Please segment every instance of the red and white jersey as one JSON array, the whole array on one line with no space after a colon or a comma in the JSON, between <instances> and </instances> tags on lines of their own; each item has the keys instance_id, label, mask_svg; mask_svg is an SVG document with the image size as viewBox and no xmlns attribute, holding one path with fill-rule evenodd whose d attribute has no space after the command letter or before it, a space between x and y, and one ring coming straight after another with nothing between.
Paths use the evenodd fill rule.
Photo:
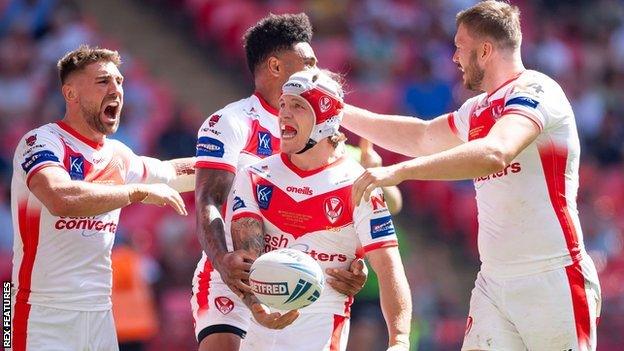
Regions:
<instances>
[{"instance_id":1,"label":"red and white jersey","mask_svg":"<svg viewBox=\"0 0 624 351\"><path fill-rule=\"evenodd\" d=\"M198 133L198 139L196 149L196 168L222 169L235 173L238 169L278 152L280 131L277 116L277 110L272 107L257 93L249 97L230 104L215 113L203 122Z\"/></svg>"},{"instance_id":2,"label":"red and white jersey","mask_svg":"<svg viewBox=\"0 0 624 351\"><path fill-rule=\"evenodd\" d=\"M259 94L255 94L249 97L229 104L206 119L200 128L196 148L196 168L219 169L229 171L235 174L239 169L278 152L280 143L280 132L277 114L277 110L269 105ZM196 276L206 269L207 255L202 250L202 257L197 266ZM228 249L233 250L229 229L226 233L226 242ZM227 211L227 206L223 206L224 218Z\"/></svg>"},{"instance_id":3,"label":"red and white jersey","mask_svg":"<svg viewBox=\"0 0 624 351\"><path fill-rule=\"evenodd\" d=\"M103 144L98 144L84 137L63 122L57 122L44 125L27 133L20 141L14 154L11 198L14 232L13 280L17 293L16 299L20 302L62 309L85 311L107 310L111 308L112 273L110 256L120 213L119 209L92 217L61 217L52 215L48 210L29 189L28 184L33 175L45 167L60 167L66 170L72 180L109 184L121 184L141 182L149 175L142 158L134 154L129 148L119 141L106 139Z\"/></svg>"},{"instance_id":4,"label":"red and white jersey","mask_svg":"<svg viewBox=\"0 0 624 351\"><path fill-rule=\"evenodd\" d=\"M226 226L229 230L232 220L245 217L257 218L263 221L265 233L265 252L281 248L293 248L306 252L319 263L324 271L328 268L348 269L353 259L375 249L398 245L392 220L380 189L375 190L370 201L364 202L354 208L351 201L351 191L354 180L364 171L362 167L350 158L344 157L331 164L316 170L304 171L293 165L284 153L265 159L238 172L229 202L231 215L226 217ZM339 293L327 284L320 298L312 305L303 309L301 313L330 313L341 315L349 315L352 298Z\"/></svg>"},{"instance_id":5,"label":"red and white jersey","mask_svg":"<svg viewBox=\"0 0 624 351\"><path fill-rule=\"evenodd\" d=\"M218 169L229 171L235 174L237 170L279 151L280 139L280 131L276 109L271 106L256 92L251 96L229 104L206 119L198 131L198 138L196 148L196 168ZM212 323L224 323L243 328L243 324L248 323L248 318L239 318L238 309L230 314L231 309L227 310L227 316L221 312L216 319L212 314L208 319L206 313L211 306L210 301L216 290L222 280L218 272L214 270L205 252L202 249L202 256L197 265L193 280L193 297L191 302L198 333L204 328ZM219 301L236 301L235 295L226 288L231 298L226 297L226 293L215 298L215 304ZM226 228L225 237L228 250L232 251L233 247L229 228ZM227 205L223 203L222 212L223 218L227 217ZM216 305L217 308L230 305ZM229 321L221 321L225 316ZM246 312L248 309L241 303Z\"/></svg>"},{"instance_id":6,"label":"red and white jersey","mask_svg":"<svg viewBox=\"0 0 624 351\"><path fill-rule=\"evenodd\" d=\"M479 227L478 244L483 271L491 275L502 277L530 274L566 266L578 261L585 252L576 203L580 149L574 115L569 102L560 86L548 76L532 70L526 70L490 94L484 93L470 99L448 117L449 126L464 142L485 137L497 120L506 114L517 114L528 117L539 127L541 132L535 141L527 147L502 171L475 179Z\"/></svg>"}]
</instances>

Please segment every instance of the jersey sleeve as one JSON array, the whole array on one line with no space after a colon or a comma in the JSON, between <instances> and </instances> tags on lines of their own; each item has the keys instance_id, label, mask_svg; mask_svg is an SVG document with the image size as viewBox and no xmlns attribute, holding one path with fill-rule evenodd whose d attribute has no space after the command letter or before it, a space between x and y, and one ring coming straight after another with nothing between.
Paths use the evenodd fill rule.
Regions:
<instances>
[{"instance_id":1,"label":"jersey sleeve","mask_svg":"<svg viewBox=\"0 0 624 351\"><path fill-rule=\"evenodd\" d=\"M370 201L362 202L354 210L354 221L355 229L362 247L364 254L375 249L399 245L398 243L392 219L384 199L382 190L378 188L372 192Z\"/></svg>"},{"instance_id":2,"label":"jersey sleeve","mask_svg":"<svg viewBox=\"0 0 624 351\"><path fill-rule=\"evenodd\" d=\"M14 169L21 171L19 173L27 186L32 176L42 169L49 166L58 166L64 169L63 160L65 151L63 144L59 137L50 132L40 128L27 133L19 142L14 155Z\"/></svg>"},{"instance_id":3,"label":"jersey sleeve","mask_svg":"<svg viewBox=\"0 0 624 351\"><path fill-rule=\"evenodd\" d=\"M468 141L469 125L469 121L471 113L474 109L474 107L478 100L478 96L472 98L468 100L457 110L448 114L447 116L447 120L450 128L455 135L459 137L462 141L466 142Z\"/></svg>"},{"instance_id":4,"label":"jersey sleeve","mask_svg":"<svg viewBox=\"0 0 624 351\"><path fill-rule=\"evenodd\" d=\"M541 131L552 122L547 117L549 114L544 111L544 93L545 85L540 83L536 80L520 80L515 84L510 93L506 96L504 108L502 115L509 114L516 114L524 116L536 123Z\"/></svg>"},{"instance_id":5,"label":"jersey sleeve","mask_svg":"<svg viewBox=\"0 0 624 351\"><path fill-rule=\"evenodd\" d=\"M254 188L252 180L252 176L248 168L242 168L237 173L233 185L229 201L228 201L232 215L232 220L235 220L239 218L248 217L256 218L262 220L261 213L258 204L254 195Z\"/></svg>"},{"instance_id":6,"label":"jersey sleeve","mask_svg":"<svg viewBox=\"0 0 624 351\"><path fill-rule=\"evenodd\" d=\"M198 137L196 147L196 168L202 168L221 169L236 173L237 166L240 153L244 148L247 142L249 131L249 126L244 119L227 110L221 110L204 121L198 132Z\"/></svg>"}]
</instances>

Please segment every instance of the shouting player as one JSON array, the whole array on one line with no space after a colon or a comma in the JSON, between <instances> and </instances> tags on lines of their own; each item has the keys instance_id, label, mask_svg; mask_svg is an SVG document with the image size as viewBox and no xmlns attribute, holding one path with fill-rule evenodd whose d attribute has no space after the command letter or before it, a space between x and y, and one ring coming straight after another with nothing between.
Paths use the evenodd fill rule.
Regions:
<instances>
[{"instance_id":1,"label":"shouting player","mask_svg":"<svg viewBox=\"0 0 624 351\"><path fill-rule=\"evenodd\" d=\"M267 158L238 172L231 200L231 231L235 249L245 249L252 256L256 257L263 252L288 247L306 252L325 269L346 269L360 253L366 256L379 278L381 305L388 329L389 347L395 350L408 350L411 312L411 297L397 245L397 241L391 217L380 188L374 190L370 200L353 207L351 200L352 183L364 170L356 161L344 155L344 135L338 132L342 104L342 89L337 82L318 70L309 70L295 73L283 87L283 94L279 101L279 121L281 133L281 154ZM285 314L290 319L283 323L265 323L260 318L253 324L240 350L259 351L268 350L346 350L349 325L349 308L353 299L330 287L326 288L315 303L299 312L291 311ZM254 314L269 311L251 293L244 299Z\"/></svg>"},{"instance_id":2,"label":"shouting player","mask_svg":"<svg viewBox=\"0 0 624 351\"><path fill-rule=\"evenodd\" d=\"M197 173L196 203L197 233L204 252L194 275L192 305L196 336L200 344L200 350L232 351L237 350L241 339L245 334L251 317L247 308L239 298L249 287L241 281L249 271L251 257L243 251L231 252L231 237L225 234L222 214L219 210L228 195L237 169L278 152L280 134L277 116L277 106L282 86L292 74L298 71L316 67L317 60L311 45L312 27L306 14L293 15L271 15L261 20L246 33L244 40L248 66L254 78L255 93L251 96L228 105L208 118L198 132L196 169ZM362 288L366 278L363 261L356 260L351 271L343 270L327 273L338 279L328 282L347 295L353 295ZM272 315L265 315L266 319L273 319Z\"/></svg>"},{"instance_id":3,"label":"shouting player","mask_svg":"<svg viewBox=\"0 0 624 351\"><path fill-rule=\"evenodd\" d=\"M66 106L66 114L62 120L44 125L29 132L20 141L14 154L11 193L14 233L13 281L16 293L13 320L13 350L71 349L76 350L118 350L111 305L111 251L121 208L136 202L173 207L180 215L186 215L185 205L177 191L191 191L194 186L193 158L162 161L136 155L121 142L107 138L118 129L123 102L123 77L119 71L120 57L116 51L81 46L57 62Z\"/></svg>"},{"instance_id":4,"label":"shouting player","mask_svg":"<svg viewBox=\"0 0 624 351\"><path fill-rule=\"evenodd\" d=\"M594 264L585 250L576 204L580 147L573 111L561 87L553 80L540 72L525 69L521 60L521 43L520 16L518 8L507 3L490 0L481 2L458 14L453 61L459 66L465 87L483 93L466 101L458 110L429 121L408 117L386 116L348 107L344 118L347 127L385 148L417 158L393 166L369 169L354 185L354 202L367 197L375 187L397 184L406 179L437 180L473 179L476 190L479 223L478 244L482 264L472 294L463 350L594 350L596 346L596 322L600 312L600 288Z\"/></svg>"}]
</instances>

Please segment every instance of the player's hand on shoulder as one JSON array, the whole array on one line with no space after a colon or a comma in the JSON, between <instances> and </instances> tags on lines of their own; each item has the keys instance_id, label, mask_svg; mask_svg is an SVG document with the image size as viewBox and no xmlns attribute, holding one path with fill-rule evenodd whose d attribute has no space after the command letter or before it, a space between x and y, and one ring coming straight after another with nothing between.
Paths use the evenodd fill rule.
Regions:
<instances>
[{"instance_id":1,"label":"player's hand on shoulder","mask_svg":"<svg viewBox=\"0 0 624 351\"><path fill-rule=\"evenodd\" d=\"M251 265L255 258L255 257L245 250L237 250L225 253L224 255L216 259L214 263L216 270L220 273L222 281L238 296L242 298L244 293L251 293L252 291L250 287L246 282L248 282Z\"/></svg>"},{"instance_id":2,"label":"player's hand on shoulder","mask_svg":"<svg viewBox=\"0 0 624 351\"><path fill-rule=\"evenodd\" d=\"M155 184L138 184L133 190L130 195L131 202L137 202L139 201L146 204L156 205L161 207L167 205L172 207L179 215L187 215L185 204L179 193L168 185L161 183Z\"/></svg>"},{"instance_id":3,"label":"player's hand on shoulder","mask_svg":"<svg viewBox=\"0 0 624 351\"><path fill-rule=\"evenodd\" d=\"M268 307L261 303L254 303L251 307L251 311L256 321L261 325L267 328L272 329L282 329L293 323L297 319L300 314L299 310L292 310L287 312L283 314L279 312L275 312L271 313Z\"/></svg>"},{"instance_id":4,"label":"player's hand on shoulder","mask_svg":"<svg viewBox=\"0 0 624 351\"><path fill-rule=\"evenodd\" d=\"M362 289L366 282L368 274L368 270L363 260L358 258L351 263L349 270L341 269L334 269L330 268L326 269L326 273L328 276L327 283L340 293L350 296L354 296Z\"/></svg>"},{"instance_id":5,"label":"player's hand on shoulder","mask_svg":"<svg viewBox=\"0 0 624 351\"><path fill-rule=\"evenodd\" d=\"M355 181L352 188L352 201L356 207L358 206L362 200L368 201L372 192L375 188L391 186L397 185L403 181L402 175L400 172L402 168L402 164L397 164L392 166L371 168L366 169Z\"/></svg>"}]
</instances>

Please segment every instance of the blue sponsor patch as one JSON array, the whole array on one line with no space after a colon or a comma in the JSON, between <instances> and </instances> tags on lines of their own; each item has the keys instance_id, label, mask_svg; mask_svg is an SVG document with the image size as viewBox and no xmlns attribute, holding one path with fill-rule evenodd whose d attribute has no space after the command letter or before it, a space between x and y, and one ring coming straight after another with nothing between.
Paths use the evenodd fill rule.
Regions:
<instances>
[{"instance_id":1,"label":"blue sponsor patch","mask_svg":"<svg viewBox=\"0 0 624 351\"><path fill-rule=\"evenodd\" d=\"M386 236L395 234L395 229L392 221L391 216L384 216L386 217L374 218L370 220L370 228L371 238L375 239Z\"/></svg>"},{"instance_id":2,"label":"blue sponsor patch","mask_svg":"<svg viewBox=\"0 0 624 351\"><path fill-rule=\"evenodd\" d=\"M83 155L77 155L75 156L69 156L69 172L71 180L84 180L85 174L84 169L85 161Z\"/></svg>"},{"instance_id":3,"label":"blue sponsor patch","mask_svg":"<svg viewBox=\"0 0 624 351\"><path fill-rule=\"evenodd\" d=\"M258 138L257 155L269 156L273 154L272 146L271 141L271 134L267 132L258 132Z\"/></svg>"},{"instance_id":4,"label":"blue sponsor patch","mask_svg":"<svg viewBox=\"0 0 624 351\"><path fill-rule=\"evenodd\" d=\"M205 156L223 158L225 150L223 142L213 138L207 137L199 137L196 148L196 157Z\"/></svg>"},{"instance_id":5,"label":"blue sponsor patch","mask_svg":"<svg viewBox=\"0 0 624 351\"><path fill-rule=\"evenodd\" d=\"M236 196L233 200L233 204L232 211L235 211L241 208L246 208L246 206L244 202L240 197Z\"/></svg>"},{"instance_id":6,"label":"blue sponsor patch","mask_svg":"<svg viewBox=\"0 0 624 351\"><path fill-rule=\"evenodd\" d=\"M260 208L265 210L268 209L272 195L273 190L273 186L269 185L257 185L256 188L257 201Z\"/></svg>"},{"instance_id":7,"label":"blue sponsor patch","mask_svg":"<svg viewBox=\"0 0 624 351\"><path fill-rule=\"evenodd\" d=\"M511 99L506 102L505 106L515 105L519 105L534 108L536 108L539 103L539 102L535 100L525 96L518 96Z\"/></svg>"},{"instance_id":8,"label":"blue sponsor patch","mask_svg":"<svg viewBox=\"0 0 624 351\"><path fill-rule=\"evenodd\" d=\"M30 172L35 166L41 163L46 161L59 162L58 158L52 151L46 150L41 150L43 151L36 152L26 158L24 162L21 165L23 169L26 173Z\"/></svg>"}]
</instances>

